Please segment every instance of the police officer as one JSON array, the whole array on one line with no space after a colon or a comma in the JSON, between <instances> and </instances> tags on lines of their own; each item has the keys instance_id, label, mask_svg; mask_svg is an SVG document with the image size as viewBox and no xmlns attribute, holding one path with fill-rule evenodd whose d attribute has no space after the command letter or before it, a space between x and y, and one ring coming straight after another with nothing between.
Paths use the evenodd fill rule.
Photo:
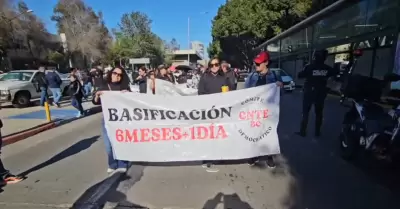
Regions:
<instances>
[{"instance_id":1,"label":"police officer","mask_svg":"<svg viewBox=\"0 0 400 209\"><path fill-rule=\"evenodd\" d=\"M298 73L298 78L304 78L305 80L303 91L303 99L302 118L299 135L305 137L307 133L307 128L309 112L313 104L316 117L315 124L315 136L318 137L321 135L321 128L323 117L324 102L327 94L327 81L329 77L337 75L338 71L332 68L324 63L328 55L328 50L322 50L320 51L314 51L313 56L313 60L311 64L305 66L302 71Z\"/></svg>"}]
</instances>

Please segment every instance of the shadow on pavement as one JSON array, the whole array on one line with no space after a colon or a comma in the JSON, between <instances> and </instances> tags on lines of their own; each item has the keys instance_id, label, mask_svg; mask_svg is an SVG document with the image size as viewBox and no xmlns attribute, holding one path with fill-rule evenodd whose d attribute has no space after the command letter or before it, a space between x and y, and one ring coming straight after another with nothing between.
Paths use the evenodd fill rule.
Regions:
<instances>
[{"instance_id":1,"label":"shadow on pavement","mask_svg":"<svg viewBox=\"0 0 400 209\"><path fill-rule=\"evenodd\" d=\"M207 200L202 209L216 209L221 207L217 207L222 204L223 208L226 209L254 209L246 202L242 201L238 195L236 193L228 195L222 193L218 193L214 198Z\"/></svg>"},{"instance_id":2,"label":"shadow on pavement","mask_svg":"<svg viewBox=\"0 0 400 209\"><path fill-rule=\"evenodd\" d=\"M143 177L144 166L136 165L131 165L126 174L122 173L115 173L102 181L92 186L85 191L77 200L73 205L74 209L84 208L85 209L97 209L106 207L107 208L146 208L146 207L133 203L127 200L126 194L129 189L137 182Z\"/></svg>"},{"instance_id":3,"label":"shadow on pavement","mask_svg":"<svg viewBox=\"0 0 400 209\"><path fill-rule=\"evenodd\" d=\"M87 138L80 141L69 147L63 151L44 162L29 169L28 170L21 173L20 176L26 176L33 172L34 172L43 168L57 162L74 155L89 148L90 146L98 140L99 136L92 136L94 137Z\"/></svg>"},{"instance_id":4,"label":"shadow on pavement","mask_svg":"<svg viewBox=\"0 0 400 209\"><path fill-rule=\"evenodd\" d=\"M308 137L302 138L294 134L298 130L300 121L301 109L301 94L293 94L290 96L283 96L281 102L281 114L278 132L280 139L281 151L282 155L279 157L283 159L280 166L287 172L273 171L276 176L284 175L288 175L291 179L289 183L288 193L281 203L285 208L290 209L318 208L331 209L352 209L361 208L365 209L390 208L398 208L399 202L393 193L387 189L388 185L381 181L375 181L381 178L392 178L390 174L383 172L379 174L380 178L371 173L371 171L365 168L359 168L341 159L338 153L338 148L339 144L338 139L341 121L347 108L341 106L337 100L330 99L326 102L325 113L322 137L317 139L312 137L314 122L314 115L311 111L309 124Z\"/></svg>"}]
</instances>

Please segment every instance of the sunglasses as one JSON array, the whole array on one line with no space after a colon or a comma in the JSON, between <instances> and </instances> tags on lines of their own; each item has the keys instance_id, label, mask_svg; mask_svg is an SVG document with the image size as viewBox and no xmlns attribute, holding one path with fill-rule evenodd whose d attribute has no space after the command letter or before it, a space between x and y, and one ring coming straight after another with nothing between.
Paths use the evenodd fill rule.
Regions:
<instances>
[{"instance_id":1,"label":"sunglasses","mask_svg":"<svg viewBox=\"0 0 400 209\"><path fill-rule=\"evenodd\" d=\"M254 65L258 67L259 66L263 63L254 63Z\"/></svg>"},{"instance_id":2,"label":"sunglasses","mask_svg":"<svg viewBox=\"0 0 400 209\"><path fill-rule=\"evenodd\" d=\"M219 63L212 63L211 62L210 67L219 67Z\"/></svg>"},{"instance_id":3,"label":"sunglasses","mask_svg":"<svg viewBox=\"0 0 400 209\"><path fill-rule=\"evenodd\" d=\"M122 74L121 73L113 72L112 73L112 74L117 76L122 77Z\"/></svg>"}]
</instances>

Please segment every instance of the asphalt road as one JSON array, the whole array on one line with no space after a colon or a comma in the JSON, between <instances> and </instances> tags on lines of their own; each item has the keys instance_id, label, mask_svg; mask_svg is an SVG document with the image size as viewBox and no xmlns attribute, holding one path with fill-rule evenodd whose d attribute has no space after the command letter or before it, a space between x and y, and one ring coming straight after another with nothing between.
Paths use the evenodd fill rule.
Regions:
<instances>
[{"instance_id":1,"label":"asphalt road","mask_svg":"<svg viewBox=\"0 0 400 209\"><path fill-rule=\"evenodd\" d=\"M117 177L112 176L107 179L106 170L106 157L104 151L100 128L101 114L94 115L43 133L4 148L2 156L7 167L16 173L25 173L29 177L21 183L4 187L0 195L0 209L19 209L72 208L101 208L106 201L105 208L167 208L173 209L197 208L217 209L221 208L290 209L393 209L400 205L398 172L385 170L378 165L361 161L353 164L342 160L337 153L337 139L340 121L346 109L340 106L333 97L327 100L323 137L319 139L297 137L293 134L298 127L301 105L301 93L295 93L282 95L281 108L281 115L279 131L282 151L282 155L277 157L278 165L274 170L264 166L250 167L246 164L232 164L218 165L219 172L209 173L198 164L186 165L132 165L128 172L116 186L108 183ZM312 133L312 124L309 131Z\"/></svg>"}]
</instances>

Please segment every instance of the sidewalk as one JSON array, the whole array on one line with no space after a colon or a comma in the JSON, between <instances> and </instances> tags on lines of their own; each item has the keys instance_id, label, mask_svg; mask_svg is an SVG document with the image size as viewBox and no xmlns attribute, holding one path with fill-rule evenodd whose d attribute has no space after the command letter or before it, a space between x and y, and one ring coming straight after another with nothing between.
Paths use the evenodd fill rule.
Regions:
<instances>
[{"instance_id":1,"label":"sidewalk","mask_svg":"<svg viewBox=\"0 0 400 209\"><path fill-rule=\"evenodd\" d=\"M3 138L14 134L19 133L32 128L44 125L49 123L46 118L44 107L38 106L26 108L21 109L15 108L2 108L0 111L1 115L0 117L4 125L1 131ZM66 120L76 118L78 112L75 108L71 106L69 101L65 101L60 108L58 108L50 105L50 109L52 121ZM96 107L90 102L84 102L83 106L86 111L89 110L89 115L91 108Z\"/></svg>"}]
</instances>

